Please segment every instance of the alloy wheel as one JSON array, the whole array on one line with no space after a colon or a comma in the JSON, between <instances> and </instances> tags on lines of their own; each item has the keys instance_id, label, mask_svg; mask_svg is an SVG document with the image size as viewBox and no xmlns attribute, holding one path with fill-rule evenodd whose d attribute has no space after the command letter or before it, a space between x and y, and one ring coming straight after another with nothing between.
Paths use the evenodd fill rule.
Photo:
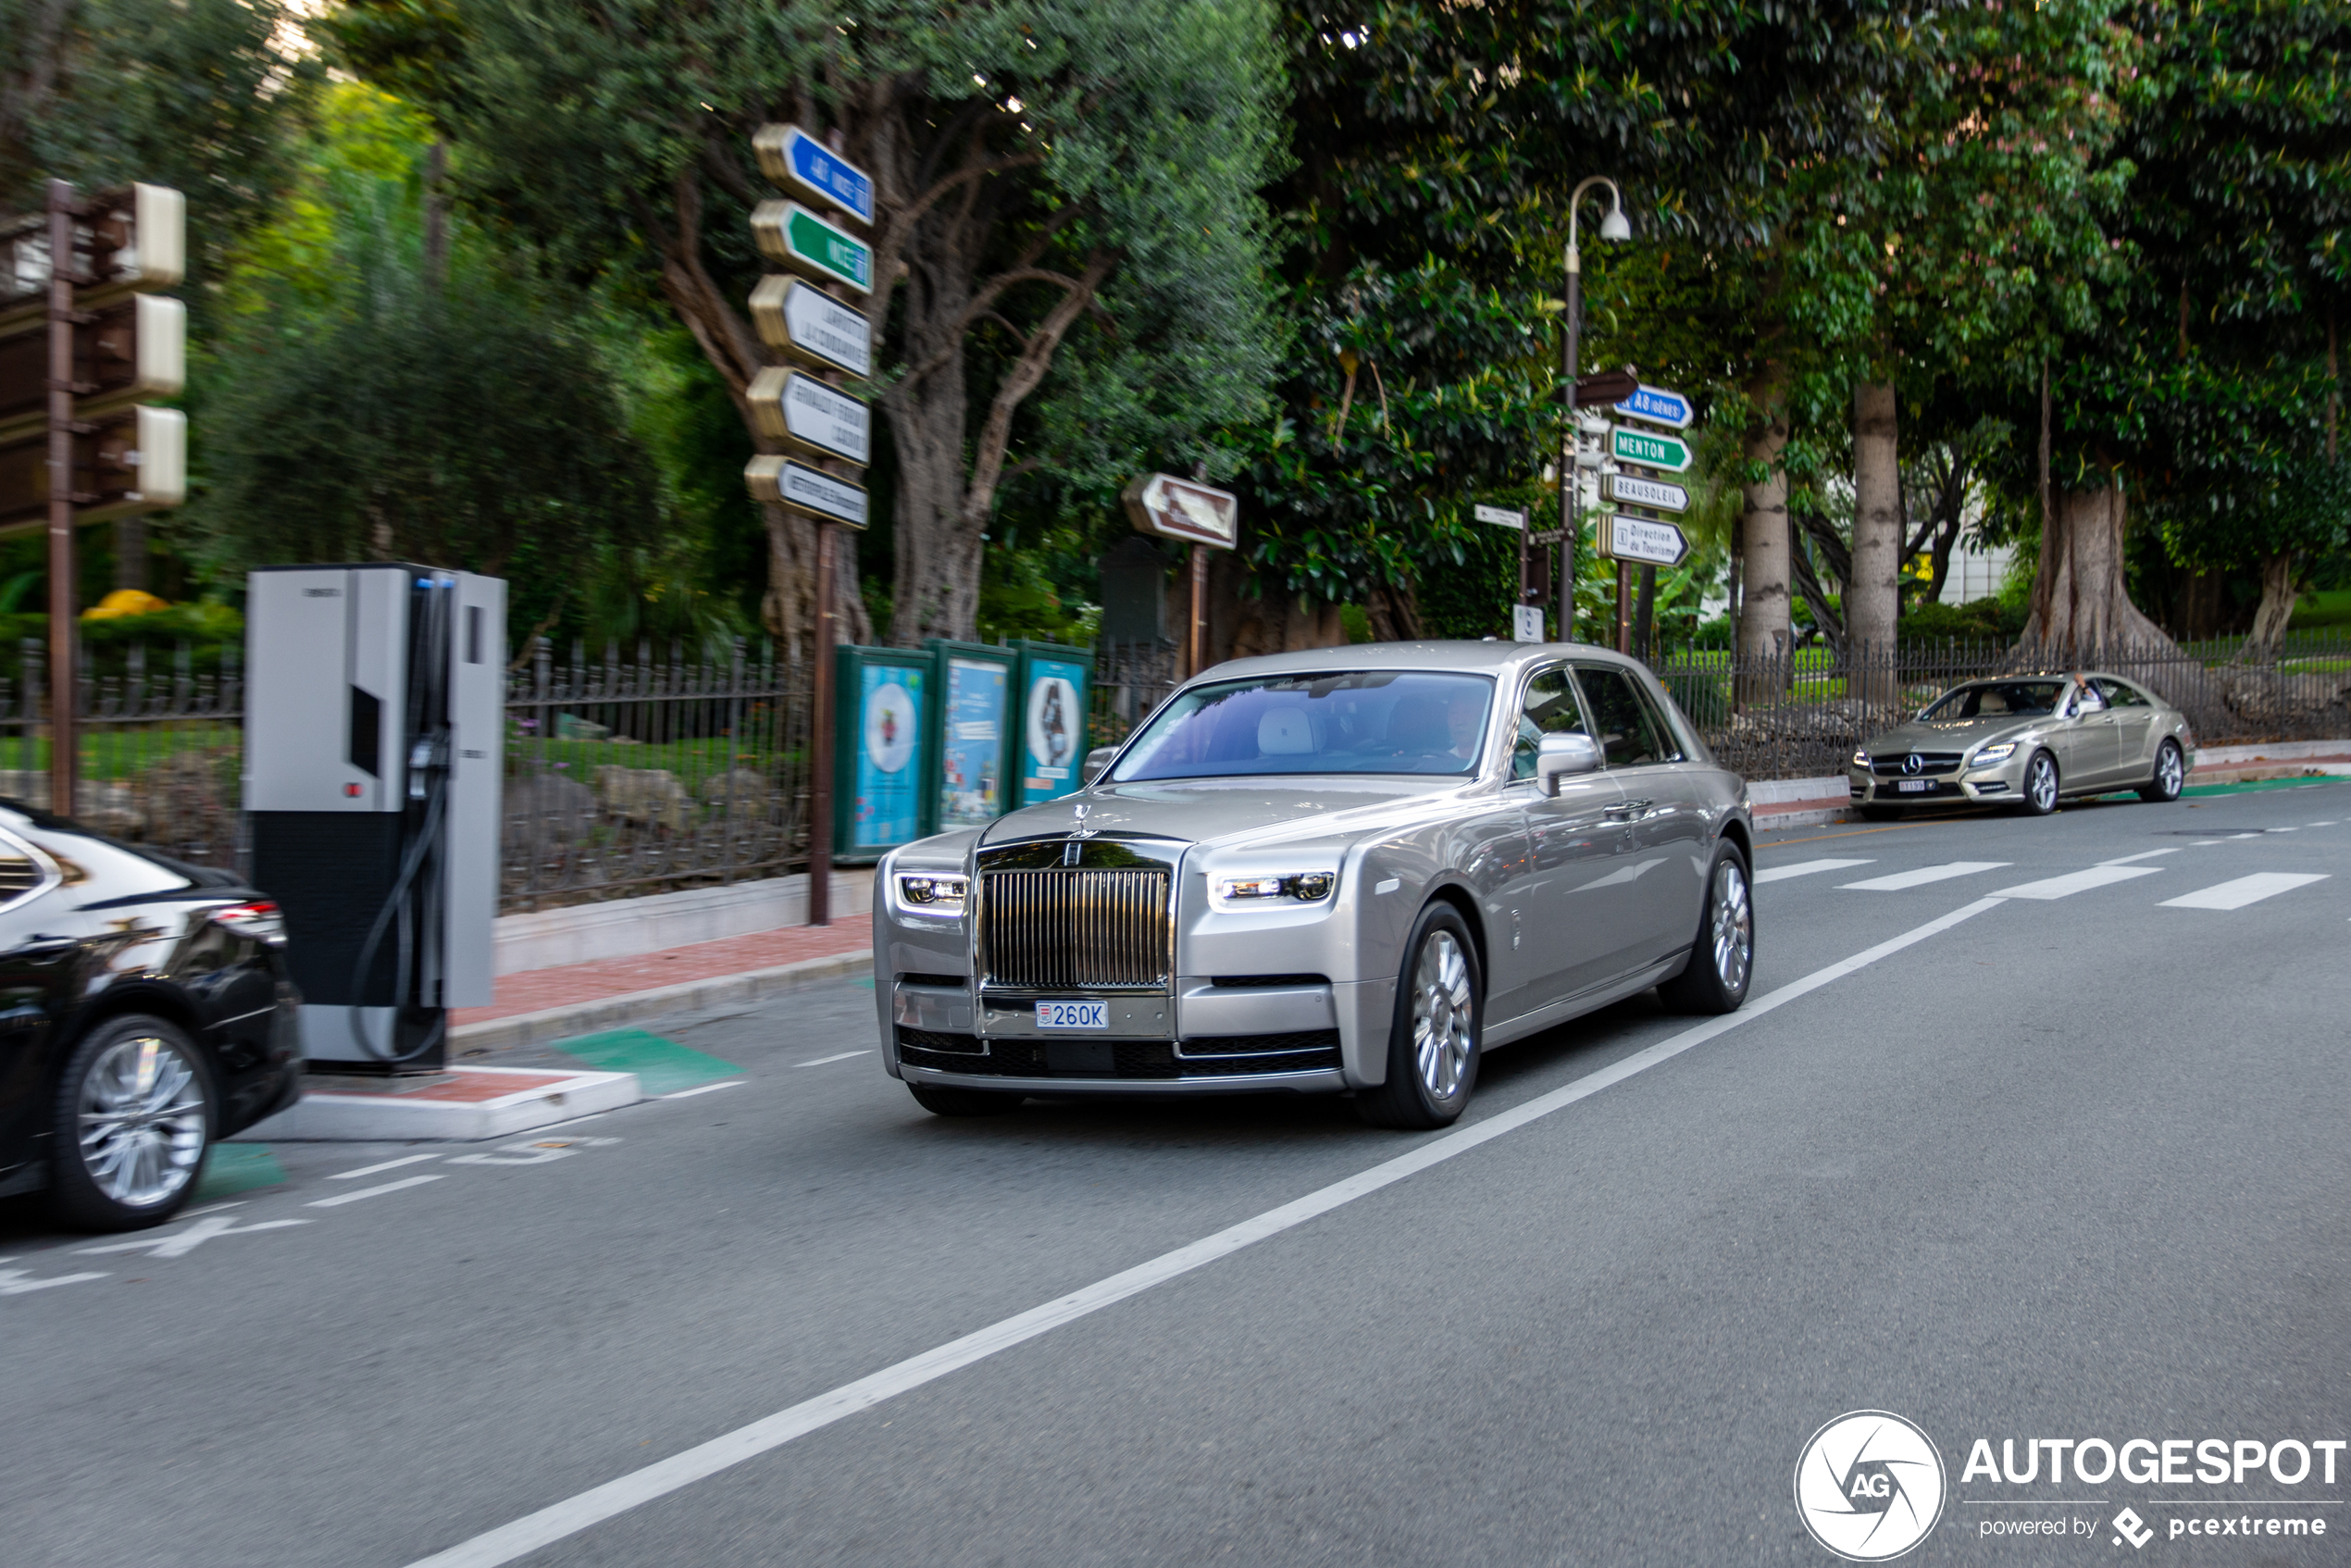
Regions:
<instances>
[{"instance_id":1,"label":"alloy wheel","mask_svg":"<svg viewBox=\"0 0 2351 1568\"><path fill-rule=\"evenodd\" d=\"M1437 1101L1448 1101L1461 1094L1474 1040L1474 1002L1467 961L1462 946L1451 933L1441 929L1431 932L1422 946L1414 973L1413 1026L1416 1064L1424 1086Z\"/></svg>"},{"instance_id":2,"label":"alloy wheel","mask_svg":"<svg viewBox=\"0 0 2351 1568\"><path fill-rule=\"evenodd\" d=\"M2059 784L2055 765L2045 756L2037 756L2032 764L2027 787L2033 805L2036 811L2045 814L2054 809L2058 799Z\"/></svg>"},{"instance_id":3,"label":"alloy wheel","mask_svg":"<svg viewBox=\"0 0 2351 1568\"><path fill-rule=\"evenodd\" d=\"M2160 749L2158 760L2158 781L2163 794L2167 799L2180 795L2183 787L2183 763L2181 753L2176 748L2168 744Z\"/></svg>"},{"instance_id":4,"label":"alloy wheel","mask_svg":"<svg viewBox=\"0 0 2351 1568\"><path fill-rule=\"evenodd\" d=\"M93 1063L80 1088L78 1134L81 1156L92 1181L106 1197L130 1208L149 1208L174 1196L193 1178L206 1145L206 1109L199 1073L177 1044L152 1035L134 1035L116 1042Z\"/></svg>"},{"instance_id":5,"label":"alloy wheel","mask_svg":"<svg viewBox=\"0 0 2351 1568\"><path fill-rule=\"evenodd\" d=\"M1753 923L1747 881L1740 865L1726 857L1716 868L1713 890L1711 936L1715 969L1724 989L1735 998L1743 992L1752 958Z\"/></svg>"}]
</instances>

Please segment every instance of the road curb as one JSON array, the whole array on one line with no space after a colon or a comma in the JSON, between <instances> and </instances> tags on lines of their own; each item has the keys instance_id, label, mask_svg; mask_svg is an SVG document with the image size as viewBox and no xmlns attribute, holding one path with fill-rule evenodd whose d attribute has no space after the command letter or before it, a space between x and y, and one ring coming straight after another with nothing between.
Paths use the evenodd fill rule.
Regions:
<instances>
[{"instance_id":1,"label":"road curb","mask_svg":"<svg viewBox=\"0 0 2351 1568\"><path fill-rule=\"evenodd\" d=\"M451 1031L452 1045L460 1049L496 1050L561 1039L641 1022L665 1014L763 999L873 972L870 948L588 1001L458 1027Z\"/></svg>"}]
</instances>

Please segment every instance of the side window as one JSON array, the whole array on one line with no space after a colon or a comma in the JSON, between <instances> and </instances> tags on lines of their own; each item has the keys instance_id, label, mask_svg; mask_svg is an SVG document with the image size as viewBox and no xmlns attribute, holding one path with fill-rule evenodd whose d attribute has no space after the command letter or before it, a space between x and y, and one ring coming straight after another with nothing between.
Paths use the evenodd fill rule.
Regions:
<instances>
[{"instance_id":1,"label":"side window","mask_svg":"<svg viewBox=\"0 0 2351 1568\"><path fill-rule=\"evenodd\" d=\"M2076 688L2072 711L2079 716L2107 711L2107 703L2094 685L2084 684Z\"/></svg>"},{"instance_id":2,"label":"side window","mask_svg":"<svg viewBox=\"0 0 2351 1568\"><path fill-rule=\"evenodd\" d=\"M2109 678L2096 678L2093 683L2103 695L2109 705L2115 708L2144 707L2151 705L2145 694L2124 682Z\"/></svg>"},{"instance_id":3,"label":"side window","mask_svg":"<svg viewBox=\"0 0 2351 1568\"><path fill-rule=\"evenodd\" d=\"M1536 752L1542 735L1586 732L1584 717L1564 666L1553 666L1537 670L1530 678L1519 715L1512 755L1512 779L1526 779L1534 778Z\"/></svg>"},{"instance_id":4,"label":"side window","mask_svg":"<svg viewBox=\"0 0 2351 1568\"><path fill-rule=\"evenodd\" d=\"M1606 762L1612 768L1681 760L1669 730L1644 693L1626 672L1611 666L1583 666L1576 669L1577 679L1589 704Z\"/></svg>"}]
</instances>

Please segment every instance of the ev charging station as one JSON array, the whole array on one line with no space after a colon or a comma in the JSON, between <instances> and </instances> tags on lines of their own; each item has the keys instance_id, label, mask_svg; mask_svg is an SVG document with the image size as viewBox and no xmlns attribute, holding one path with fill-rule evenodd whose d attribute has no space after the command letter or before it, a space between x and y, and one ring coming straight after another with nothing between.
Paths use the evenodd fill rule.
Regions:
<instances>
[{"instance_id":1,"label":"ev charging station","mask_svg":"<svg viewBox=\"0 0 2351 1568\"><path fill-rule=\"evenodd\" d=\"M494 980L492 933L499 885L506 585L503 579L396 563L266 567L248 574L244 787L254 882L280 903L287 927L289 968L301 993L304 1049L312 1067L355 1074L437 1073L446 1065L447 1009L491 1002Z\"/></svg>"}]
</instances>

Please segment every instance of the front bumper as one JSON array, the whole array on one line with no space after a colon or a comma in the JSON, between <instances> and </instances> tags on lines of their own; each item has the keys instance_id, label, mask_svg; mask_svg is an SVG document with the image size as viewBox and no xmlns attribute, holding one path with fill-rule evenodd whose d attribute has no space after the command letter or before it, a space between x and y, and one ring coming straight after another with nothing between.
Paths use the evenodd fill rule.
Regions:
<instances>
[{"instance_id":1,"label":"front bumper","mask_svg":"<svg viewBox=\"0 0 2351 1568\"><path fill-rule=\"evenodd\" d=\"M1856 804L1909 805L1950 805L2010 803L2021 798L2021 759L1996 767L1942 774L1923 778L1879 777L1848 765L1847 777L1851 801Z\"/></svg>"}]
</instances>

